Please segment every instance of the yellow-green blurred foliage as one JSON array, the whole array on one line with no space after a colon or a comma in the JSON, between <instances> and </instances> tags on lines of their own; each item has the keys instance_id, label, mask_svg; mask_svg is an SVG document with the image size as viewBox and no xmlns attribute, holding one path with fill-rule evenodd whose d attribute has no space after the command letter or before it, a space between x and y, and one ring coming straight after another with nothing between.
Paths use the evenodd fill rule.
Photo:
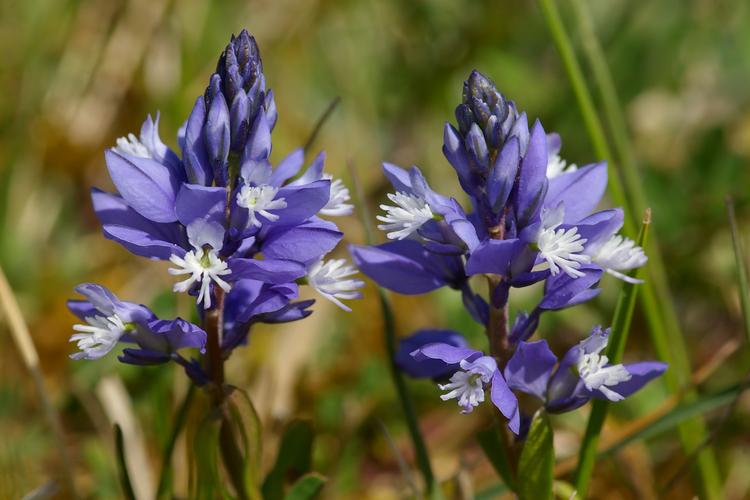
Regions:
<instances>
[{"instance_id":1,"label":"yellow-green blurred foliage","mask_svg":"<svg viewBox=\"0 0 750 500\"><path fill-rule=\"evenodd\" d=\"M315 144L328 152L328 169L351 185L346 163L356 165L373 211L388 189L378 167L382 160L421 167L437 191L460 196L453 172L441 153L442 129L460 98L462 81L474 67L491 76L516 105L564 136L563 156L579 165L595 160L560 61L534 2L477 0L259 0L255 1L151 0L1 0L0 13L0 260L29 323L52 399L62 415L77 486L86 497L111 498L119 495L105 388L123 382L140 432L143 457L135 482L152 483L176 402L185 391L184 375L171 367L135 368L118 364L113 356L98 362L70 361L68 339L73 319L64 306L75 284L92 280L109 286L124 299L147 303L166 316L189 312L189 302L173 298L165 263L140 260L101 236L88 196L90 187L111 188L101 153L118 137L137 130L147 113L161 112L161 137L174 148L176 133L205 84L230 34L246 26L259 41L269 87L275 92L280 118L273 137L275 159L303 143L330 100L340 95L341 103ZM726 193L736 196L742 232L750 229L750 4L741 0L589 1L626 112L666 260L675 299L696 368L705 364L726 342L742 340L731 246L723 205ZM385 364L378 304L372 287L349 315L320 300L311 320L259 329L229 362L228 380L249 390L263 419L267 462L271 462L280 429L293 416L312 417L316 430L315 468L330 477L326 498L399 498L409 490L380 423L384 423L408 463L413 457ZM61 471L59 454L33 386L2 321L0 333L0 498L19 498ZM455 479L464 491L480 491L498 482L471 435L491 418L487 411L464 417L439 399L432 383L410 383L438 477ZM600 498L650 498L683 459L674 433L628 449L600 465L591 491ZM427 297L394 297L399 334L437 325L462 330L481 348L483 340L454 293L442 291ZM544 319L540 329L557 350L567 349L594 324L609 322L620 283L605 277L603 295L589 305ZM750 400L744 399L718 439L720 458L732 499L748 495L750 464L747 430ZM617 408L604 435L658 406L665 396L658 382ZM574 455L585 420L585 411L554 420L559 458ZM744 346L713 371L701 388L718 387L744 374L749 356ZM651 356L644 324L637 315L627 356L634 359ZM355 216L339 221L348 242L363 243L363 232ZM676 498L690 497L692 485L685 478L669 493ZM528 307L538 290L523 290L514 307ZM184 463L177 461L176 478L184 481Z\"/></svg>"}]
</instances>

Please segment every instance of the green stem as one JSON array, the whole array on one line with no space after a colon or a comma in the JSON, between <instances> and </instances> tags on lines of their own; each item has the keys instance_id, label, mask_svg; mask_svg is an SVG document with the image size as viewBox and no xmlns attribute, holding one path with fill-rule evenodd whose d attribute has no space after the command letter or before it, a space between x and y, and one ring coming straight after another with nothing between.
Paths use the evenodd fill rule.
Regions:
<instances>
[{"instance_id":1,"label":"green stem","mask_svg":"<svg viewBox=\"0 0 750 500\"><path fill-rule=\"evenodd\" d=\"M396 336L395 321L390 301L386 292L378 286L378 292L384 324L384 338L392 381L402 408L414 449L418 466L423 477L429 497L434 493L435 478L431 466L427 449L418 424L417 416L402 373L395 363L396 345ZM355 167L350 163L349 168L355 195L364 231L366 244L373 245L373 240L370 219L370 215L362 188Z\"/></svg>"},{"instance_id":2,"label":"green stem","mask_svg":"<svg viewBox=\"0 0 750 500\"><path fill-rule=\"evenodd\" d=\"M340 97L336 96L331 102L319 118L314 127L303 147L303 151L306 152L310 150L323 126L336 108L340 101Z\"/></svg>"},{"instance_id":3,"label":"green stem","mask_svg":"<svg viewBox=\"0 0 750 500\"><path fill-rule=\"evenodd\" d=\"M631 217L645 209L645 194L640 181L629 144L627 131L606 62L600 50L591 50L593 40L598 47L595 35L583 33L588 40L586 56L593 61L594 76L603 94L606 115L613 130L622 165L615 164L601 123L596 112L582 73L554 0L538 0L555 44L559 51L583 117L585 125L597 155L618 167L618 175L610 177L609 192L615 204L622 205L626 210L624 229L625 234L633 234L635 226ZM689 385L691 369L689 357L669 288L664 264L656 237L651 237L647 250L650 261L647 281L643 286L641 298L652 339L658 357L670 365L670 369L665 373L664 378L669 390L674 393L684 391L686 402L695 399L696 393ZM699 482L707 499L721 498L721 489L719 469L712 448L705 448L698 457L698 468L701 478ZM688 454L704 440L706 433L705 423L701 417L682 423L679 430L683 447ZM622 183L624 179L628 195L637 206L629 205ZM587 30L585 19L580 29Z\"/></svg>"},{"instance_id":4,"label":"green stem","mask_svg":"<svg viewBox=\"0 0 750 500\"><path fill-rule=\"evenodd\" d=\"M434 484L434 477L429 459L428 452L419 428L416 413L412 402L402 373L395 362L396 348L395 322L389 298L383 289L378 289L384 323L386 351L389 361L390 372L399 400L401 404L407 425L414 447L417 463L424 479L429 497Z\"/></svg>"},{"instance_id":5,"label":"green stem","mask_svg":"<svg viewBox=\"0 0 750 500\"><path fill-rule=\"evenodd\" d=\"M595 400L592 404L592 408L579 453L579 460L574 482L576 491L581 498L586 498L591 477L596 460L599 438L609 407L609 401ZM624 283L618 300L613 319L607 352L607 355L613 365L619 363L623 355L635 306L635 300L640 284ZM650 220L650 211L646 211L638 239L638 245L642 247L646 242ZM641 270L632 274L638 276Z\"/></svg>"},{"instance_id":6,"label":"green stem","mask_svg":"<svg viewBox=\"0 0 750 500\"><path fill-rule=\"evenodd\" d=\"M162 459L163 460L156 498L159 499L166 495L171 496L171 459L177 439L187 419L187 415L195 392L195 385L190 383L188 391L178 409L170 436L166 444Z\"/></svg>"}]
</instances>

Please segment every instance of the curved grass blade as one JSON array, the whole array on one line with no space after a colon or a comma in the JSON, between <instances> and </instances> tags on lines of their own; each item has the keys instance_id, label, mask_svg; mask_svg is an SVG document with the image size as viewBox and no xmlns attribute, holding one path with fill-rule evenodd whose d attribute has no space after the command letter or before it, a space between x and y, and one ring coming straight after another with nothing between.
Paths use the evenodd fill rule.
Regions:
<instances>
[{"instance_id":1,"label":"curved grass blade","mask_svg":"<svg viewBox=\"0 0 750 500\"><path fill-rule=\"evenodd\" d=\"M322 128L326 122L335 110L341 99L338 95L331 102L319 118L303 147L303 152L308 152L314 143Z\"/></svg>"},{"instance_id":2,"label":"curved grass blade","mask_svg":"<svg viewBox=\"0 0 750 500\"><path fill-rule=\"evenodd\" d=\"M714 393L701 396L689 402L682 404L645 427L613 444L599 453L598 458L605 458L613 455L633 442L647 440L673 429L686 421L731 403L741 392L750 388L750 381L745 381L733 384L722 390Z\"/></svg>"},{"instance_id":3,"label":"curved grass blade","mask_svg":"<svg viewBox=\"0 0 750 500\"><path fill-rule=\"evenodd\" d=\"M126 463L122 431L119 425L115 423L114 427L115 441L116 455L120 480L120 484L122 488L124 497L130 500L135 500L136 498L130 479Z\"/></svg>"},{"instance_id":4,"label":"curved grass blade","mask_svg":"<svg viewBox=\"0 0 750 500\"><path fill-rule=\"evenodd\" d=\"M642 289L642 303L654 346L659 358L669 364L671 368L663 375L670 392L677 393L687 389L685 396L687 400L697 397L697 393L689 387L691 372L689 357L667 281L666 271L656 238L652 237L647 250L650 261L649 279ZM559 51L590 137L597 155L612 165L613 156L606 139L603 126L595 110L592 99L568 35L554 0L539 0L539 4L553 40ZM615 204L624 206L628 215L634 213L632 209L645 210L645 196L635 169L629 163L618 169L626 183L624 189L619 176L610 176L608 190ZM701 479L698 484L708 499L722 498L719 470L715 455L710 447L700 453L697 466ZM707 432L704 420L698 419L683 422L679 429L680 438L684 449L690 453L704 440ZM605 60L593 54L594 65L610 74ZM612 83L611 77L603 80L600 73L595 72L594 76L600 88ZM634 234L633 220L626 216L624 223L624 233ZM610 121L616 124L627 139L625 123L619 124L616 119ZM613 84L610 92L616 97ZM635 206L628 203L628 197L634 202ZM614 116L605 108L608 117ZM620 158L622 164L629 158ZM580 28L586 29L585 22Z\"/></svg>"},{"instance_id":5,"label":"curved grass blade","mask_svg":"<svg viewBox=\"0 0 750 500\"><path fill-rule=\"evenodd\" d=\"M48 393L40 365L39 358L34 342L20 308L17 300L1 266L0 269L0 307L8 323L10 334L20 354L24 364L30 372L46 418L54 434L60 455L62 470L61 481L71 498L78 498L72 467L73 463L69 453L61 420L59 415Z\"/></svg>"},{"instance_id":6,"label":"curved grass blade","mask_svg":"<svg viewBox=\"0 0 750 500\"><path fill-rule=\"evenodd\" d=\"M403 375L395 363L396 345L396 337L395 320L389 297L383 289L378 286L378 292L384 324L384 337L392 381L402 408L414 449L418 465L426 485L428 496L435 498L441 498L439 487L436 483L432 470L426 445L420 431L415 411ZM360 209L360 218L364 229L366 243L372 246L373 242L369 211L366 204L364 194L354 167L351 163L349 167L357 205Z\"/></svg>"}]
</instances>

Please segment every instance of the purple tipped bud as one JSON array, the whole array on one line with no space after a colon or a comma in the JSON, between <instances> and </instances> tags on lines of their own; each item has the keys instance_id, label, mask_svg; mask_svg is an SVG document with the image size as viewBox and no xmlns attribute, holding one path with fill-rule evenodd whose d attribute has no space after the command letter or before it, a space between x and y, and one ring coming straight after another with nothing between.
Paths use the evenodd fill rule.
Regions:
<instances>
[{"instance_id":1,"label":"purple tipped bud","mask_svg":"<svg viewBox=\"0 0 750 500\"><path fill-rule=\"evenodd\" d=\"M491 80L475 70L464 83L463 92L463 102L456 110L456 115L462 135L466 136L470 131L472 124L476 124L482 131L487 145L491 149L499 149L505 141L518 115L514 105L501 94Z\"/></svg>"},{"instance_id":2,"label":"purple tipped bud","mask_svg":"<svg viewBox=\"0 0 750 500\"><path fill-rule=\"evenodd\" d=\"M212 77L205 99L208 104L208 112L205 124L205 140L208 157L211 164L214 177L217 185L226 185L228 178L228 165L227 161L230 147L230 116L226 101L220 90L221 80L215 73Z\"/></svg>"},{"instance_id":3,"label":"purple tipped bud","mask_svg":"<svg viewBox=\"0 0 750 500\"><path fill-rule=\"evenodd\" d=\"M218 61L216 72L221 78L224 87L223 89L227 102L232 102L239 91L243 91L249 94L251 88L256 87L256 91L261 93L265 91L262 63L259 50L254 37L250 36L244 28L238 37L233 36Z\"/></svg>"}]
</instances>

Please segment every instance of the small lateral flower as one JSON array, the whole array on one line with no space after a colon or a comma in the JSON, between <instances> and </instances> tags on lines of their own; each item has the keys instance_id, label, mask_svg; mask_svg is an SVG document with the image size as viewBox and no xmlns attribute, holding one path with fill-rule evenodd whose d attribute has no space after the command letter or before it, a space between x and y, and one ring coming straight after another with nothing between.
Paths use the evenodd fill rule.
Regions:
<instances>
[{"instance_id":1,"label":"small lateral flower","mask_svg":"<svg viewBox=\"0 0 750 500\"><path fill-rule=\"evenodd\" d=\"M122 362L134 364L152 364L163 363L173 359L184 362L183 358L177 356L177 350L185 348L195 348L203 350L206 340L206 334L199 328L179 318L172 320L160 320L145 306L121 300L105 287L90 283L77 286L76 291L85 297L85 300L69 300L68 305L69 309L88 324L74 326L75 333L71 338L71 342L76 342L80 351L69 355L73 359L99 359L111 351L120 343L130 344L134 346L125 349L119 358Z\"/></svg>"},{"instance_id":2,"label":"small lateral flower","mask_svg":"<svg viewBox=\"0 0 750 500\"><path fill-rule=\"evenodd\" d=\"M427 345L437 343L443 343L457 347L464 348L468 347L468 343L463 336L453 330L443 329L426 329L417 331L411 335L400 340L394 359L400 369L412 377L421 378L442 379L454 373L460 367L454 364L450 365L438 360L427 359L417 360L410 354Z\"/></svg>"},{"instance_id":3,"label":"small lateral flower","mask_svg":"<svg viewBox=\"0 0 750 500\"><path fill-rule=\"evenodd\" d=\"M609 364L608 358L601 353L607 346L609 331L596 327L591 332L588 337L569 350L559 362L557 358L551 351L545 340L533 342L521 342L504 369L505 378L511 388L534 396L543 402L548 411L560 413L573 410L581 406L593 398L608 400L614 402L620 401L637 391L650 381L663 373L668 368L666 364L659 362L641 362L630 364Z\"/></svg>"},{"instance_id":4,"label":"small lateral flower","mask_svg":"<svg viewBox=\"0 0 750 500\"><path fill-rule=\"evenodd\" d=\"M76 287L76 291L84 296L87 300L72 300L68 302L68 307L87 324L77 324L73 328L76 333L70 338L70 342L77 342L78 352L71 354L71 359L97 359L102 357L112 350L127 331L134 330L139 324L144 325L156 317L146 307L135 303L121 301L106 288L94 284L83 284Z\"/></svg>"},{"instance_id":5,"label":"small lateral flower","mask_svg":"<svg viewBox=\"0 0 750 500\"><path fill-rule=\"evenodd\" d=\"M411 353L415 360L438 360L449 365L458 365L459 369L452 375L448 383L439 385L440 389L447 392L440 397L445 401L456 398L462 413L469 413L485 399L485 390L489 388L491 401L509 421L508 426L514 433L518 434L520 429L520 417L517 398L509 388L502 373L498 368L495 359L473 349L442 343L432 343L419 348Z\"/></svg>"},{"instance_id":6,"label":"small lateral flower","mask_svg":"<svg viewBox=\"0 0 750 500\"><path fill-rule=\"evenodd\" d=\"M351 309L340 301L362 298L362 294L358 290L365 286L362 280L350 277L358 272L355 267L347 263L346 259L332 259L325 262L322 258L307 268L306 282L321 295L349 313Z\"/></svg>"}]
</instances>

